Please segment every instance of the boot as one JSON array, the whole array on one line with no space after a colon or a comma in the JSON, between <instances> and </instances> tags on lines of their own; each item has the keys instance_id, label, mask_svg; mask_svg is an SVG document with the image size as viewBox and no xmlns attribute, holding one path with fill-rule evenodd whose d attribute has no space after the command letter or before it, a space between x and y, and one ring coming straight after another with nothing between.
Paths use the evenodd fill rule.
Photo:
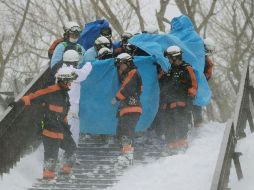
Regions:
<instances>
[{"instance_id":1,"label":"boot","mask_svg":"<svg viewBox=\"0 0 254 190\"><path fill-rule=\"evenodd\" d=\"M56 177L55 166L56 168L56 161L54 159L50 159L46 161L44 161L43 172L43 179L48 180L54 180Z\"/></svg>"},{"instance_id":2,"label":"boot","mask_svg":"<svg viewBox=\"0 0 254 190\"><path fill-rule=\"evenodd\" d=\"M76 155L74 154L71 156L69 156L65 153L61 161L59 174L63 174L64 176L64 174L69 175L72 173L72 169L74 164L76 161Z\"/></svg>"},{"instance_id":3,"label":"boot","mask_svg":"<svg viewBox=\"0 0 254 190\"><path fill-rule=\"evenodd\" d=\"M132 142L128 137L124 136L121 139L121 143L122 145L120 151L121 151L121 155L118 158L118 163L121 165L126 166L133 165L133 161L134 147L132 146Z\"/></svg>"}]
</instances>

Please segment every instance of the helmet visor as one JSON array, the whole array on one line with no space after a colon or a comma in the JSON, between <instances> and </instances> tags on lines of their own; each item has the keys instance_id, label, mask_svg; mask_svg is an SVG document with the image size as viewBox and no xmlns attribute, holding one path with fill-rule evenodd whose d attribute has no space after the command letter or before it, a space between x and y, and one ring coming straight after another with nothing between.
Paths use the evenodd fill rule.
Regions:
<instances>
[{"instance_id":1,"label":"helmet visor","mask_svg":"<svg viewBox=\"0 0 254 190\"><path fill-rule=\"evenodd\" d=\"M121 66L119 65L124 64L129 65L129 62L132 60L128 59L123 59L115 58L115 62L116 66Z\"/></svg>"},{"instance_id":2,"label":"helmet visor","mask_svg":"<svg viewBox=\"0 0 254 190\"><path fill-rule=\"evenodd\" d=\"M79 26L75 26L69 29L71 30L68 30L72 33L80 33L81 32L81 28Z\"/></svg>"}]
</instances>

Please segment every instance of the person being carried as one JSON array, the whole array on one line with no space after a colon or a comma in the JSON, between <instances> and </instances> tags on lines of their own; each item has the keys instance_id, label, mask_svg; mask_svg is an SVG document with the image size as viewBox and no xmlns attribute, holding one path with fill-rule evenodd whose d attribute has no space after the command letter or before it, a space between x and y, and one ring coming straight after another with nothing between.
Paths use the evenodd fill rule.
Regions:
<instances>
[{"instance_id":1,"label":"person being carried","mask_svg":"<svg viewBox=\"0 0 254 190\"><path fill-rule=\"evenodd\" d=\"M17 102L13 102L12 106L25 106L38 105L43 111L42 139L44 148L44 156L43 175L43 179L50 180L54 179L56 176L56 168L58 157L59 148L61 148L65 151L64 154L64 158L59 172L63 174L70 174L72 170L72 167L75 161L75 157L74 154L76 150L76 145L71 135L70 129L66 119L70 104L68 94L69 87L72 81L76 79L77 75L69 70L63 69L58 72L56 76L57 80L56 84L49 86L46 88L38 90L37 91L24 96Z\"/></svg>"},{"instance_id":2,"label":"person being carried","mask_svg":"<svg viewBox=\"0 0 254 190\"><path fill-rule=\"evenodd\" d=\"M140 100L140 96L142 92L142 80L140 75L136 67L133 62L132 56L126 53L121 53L123 54L118 55L116 59L116 65L120 81L122 85L112 100L113 106L117 101L121 101L120 102L119 108L117 116L118 116L117 135L121 145L121 151L122 155L119 158L120 162L128 164L132 164L133 158L134 146L133 142L135 130L136 125L142 112L142 108Z\"/></svg>"},{"instance_id":3,"label":"person being carried","mask_svg":"<svg viewBox=\"0 0 254 190\"><path fill-rule=\"evenodd\" d=\"M164 117L162 118L163 126L165 126L165 135L167 143L165 148L167 153L172 154L176 153L180 150L185 150L188 146L187 134L188 134L189 127L191 124L191 107L193 98L196 96L197 90L197 81L193 69L191 65L182 60L182 50L177 46L170 46L165 50L164 54L169 60L171 64L171 69L166 73L162 76L161 81L163 88L161 91L161 96L160 105L164 112Z\"/></svg>"}]
</instances>

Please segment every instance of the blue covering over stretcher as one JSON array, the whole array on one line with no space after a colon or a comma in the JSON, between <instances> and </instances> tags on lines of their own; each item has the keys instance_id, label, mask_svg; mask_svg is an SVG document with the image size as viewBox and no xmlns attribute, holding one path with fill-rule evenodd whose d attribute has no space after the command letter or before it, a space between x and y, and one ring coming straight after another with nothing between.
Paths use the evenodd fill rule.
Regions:
<instances>
[{"instance_id":1,"label":"blue covering over stretcher","mask_svg":"<svg viewBox=\"0 0 254 190\"><path fill-rule=\"evenodd\" d=\"M116 131L117 119L116 117L118 105L112 105L111 101L120 87L116 68L115 68L113 59L107 59L109 60L97 61L92 63L93 68L87 79L82 83L80 103L80 126L81 132L87 133L98 134L115 134ZM142 78L143 82L143 92L141 96L141 102L143 107L143 111L135 131L142 131L149 127L155 116L157 112L159 104L159 87L157 77L156 65L154 63L154 58L150 56L141 57L134 57L134 62L138 69Z\"/></svg>"},{"instance_id":2,"label":"blue covering over stretcher","mask_svg":"<svg viewBox=\"0 0 254 190\"><path fill-rule=\"evenodd\" d=\"M205 77L203 73L204 67L205 55L203 41L195 31L191 22L187 16L180 16L172 20L172 31L168 34L143 34L137 35L130 39L129 42L137 46L152 56L139 56L135 57L134 62L140 72L143 82L143 92L141 96L141 101L143 108L143 112L136 128L136 131L142 131L148 128L152 122L157 112L159 104L159 87L157 78L156 63L161 65L162 69L167 72L170 68L170 65L167 60L163 55L164 50L171 45L176 45L182 48L183 52L183 59L193 67L198 81L198 94L193 102L195 105L204 106L210 103L211 93ZM109 59L107 60L97 60L92 63L93 68L86 81L82 82L80 104L80 124L81 132L96 134L115 134L117 122L116 114L118 105L111 105L111 101L120 87L116 70L113 59Z\"/></svg>"}]
</instances>

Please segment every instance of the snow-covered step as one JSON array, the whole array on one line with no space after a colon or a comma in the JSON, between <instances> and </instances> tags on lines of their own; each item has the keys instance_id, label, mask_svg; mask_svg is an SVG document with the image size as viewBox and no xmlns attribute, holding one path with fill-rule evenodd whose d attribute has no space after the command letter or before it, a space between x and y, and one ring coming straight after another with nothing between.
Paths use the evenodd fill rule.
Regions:
<instances>
[{"instance_id":1,"label":"snow-covered step","mask_svg":"<svg viewBox=\"0 0 254 190\"><path fill-rule=\"evenodd\" d=\"M117 158L120 154L120 150L119 145L116 140L112 140L108 143L107 137L93 136L86 138L82 135L79 142L77 153L77 157L79 164L74 166L73 170L73 174L76 178L72 180L61 181L63 180L56 180L56 182L52 184L50 183L46 183L42 180L38 180L38 182L31 188L28 190L55 190L62 189L67 190L100 189L104 189L113 185L118 182L117 178L123 174L125 168L116 168ZM153 158L157 158L160 154L158 150L151 145L144 145L140 143L136 145L134 157L134 164L145 164L148 162L144 160L148 157Z\"/></svg>"}]
</instances>

